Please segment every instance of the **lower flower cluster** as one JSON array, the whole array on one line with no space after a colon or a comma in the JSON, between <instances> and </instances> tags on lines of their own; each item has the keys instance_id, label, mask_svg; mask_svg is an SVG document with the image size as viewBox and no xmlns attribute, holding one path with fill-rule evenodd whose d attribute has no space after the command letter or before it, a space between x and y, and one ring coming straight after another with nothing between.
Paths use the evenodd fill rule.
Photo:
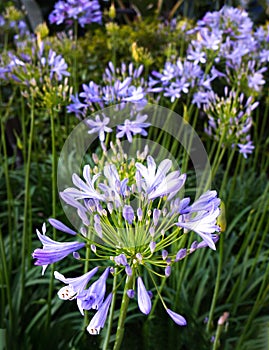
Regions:
<instances>
[{"instance_id":1,"label":"lower flower cluster","mask_svg":"<svg viewBox=\"0 0 269 350\"><path fill-rule=\"evenodd\" d=\"M199 249L209 247L215 251L220 229L216 222L220 212L220 201L216 191L207 191L191 204L191 198L180 198L180 193L186 181L186 174L181 174L179 170L170 171L173 163L167 158L157 166L153 157L147 154L147 150L141 153L137 159L132 159L128 162L122 162L126 157L118 142L119 151L116 158L105 159L108 152L104 152L104 157L101 162L97 156L92 157L96 165L93 169L87 164L83 170L83 179L76 174L72 175L74 187L66 188L61 194L62 199L73 208L81 220L81 227L77 232L55 219L49 219L49 223L55 228L72 236L76 236L78 240L71 242L57 242L47 237L45 223L42 228L42 233L37 231L38 237L43 245L43 249L37 248L33 253L36 265L41 265L44 273L47 266L63 259L72 254L75 260L90 262L96 266L79 277L66 277L58 271L54 271L55 278L65 284L58 292L59 298L65 300L76 300L79 311L83 315L86 310L97 310L86 329L91 334L98 334L104 326L112 300L125 280L123 299L128 303L129 299L136 298L139 310L147 316L151 311L153 294L157 294L170 318L180 326L186 325L186 319L167 306L159 291L157 278L165 279L169 277L175 264ZM186 247L183 238L191 232L197 233L199 239ZM113 290L107 291L107 280L111 275L119 283L113 283ZM96 274L101 271L101 276L96 280ZM152 291L148 289L151 283Z\"/></svg>"}]
</instances>

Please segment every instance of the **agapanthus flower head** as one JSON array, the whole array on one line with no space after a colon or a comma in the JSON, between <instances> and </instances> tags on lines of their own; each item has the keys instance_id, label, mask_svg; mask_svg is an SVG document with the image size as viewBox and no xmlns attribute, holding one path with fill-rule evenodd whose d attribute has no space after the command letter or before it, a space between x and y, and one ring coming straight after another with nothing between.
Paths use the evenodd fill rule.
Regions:
<instances>
[{"instance_id":1,"label":"agapanthus flower head","mask_svg":"<svg viewBox=\"0 0 269 350\"><path fill-rule=\"evenodd\" d=\"M252 112L258 107L258 102L254 101L253 97L246 98L243 93L238 94L234 91L229 91L228 87L224 87L224 96L221 97L216 94L211 94L208 100L204 106L204 110L208 118L208 123L205 128L205 130L208 135L216 140L222 140L223 144L228 147L234 147L238 144L239 149L243 149L242 145L247 144L252 145L248 143L250 140L250 131L253 123L252 118ZM252 147L248 147L248 151L244 154L251 153Z\"/></svg>"},{"instance_id":2,"label":"agapanthus flower head","mask_svg":"<svg viewBox=\"0 0 269 350\"><path fill-rule=\"evenodd\" d=\"M54 10L50 13L49 18L50 23L59 25L63 23L70 25L77 21L81 27L83 27L88 24L93 23L97 23L102 24L102 15L100 7L98 0L61 0L56 2L54 6Z\"/></svg>"},{"instance_id":3,"label":"agapanthus flower head","mask_svg":"<svg viewBox=\"0 0 269 350\"><path fill-rule=\"evenodd\" d=\"M85 118L94 111L102 109L109 106L117 104L117 109L124 109L129 104L133 105L136 111L136 115L129 118L133 131L135 127L134 122L138 124L148 124L141 120L140 119L144 116L137 116L138 111L147 104L146 85L141 75L143 71L143 67L134 68L133 64L131 62L128 66L123 62L120 69L114 66L110 61L104 73L102 82L98 84L91 80L87 85L86 83L82 84L82 90L77 97L77 95L71 96L72 103L67 107L68 113L74 113L80 119ZM146 126L141 126L140 134L142 132Z\"/></svg>"},{"instance_id":4,"label":"agapanthus flower head","mask_svg":"<svg viewBox=\"0 0 269 350\"><path fill-rule=\"evenodd\" d=\"M158 163L149 153L148 148L129 160L118 139L116 144L110 144L114 156L111 158L107 149L103 144L104 153L101 160L94 157L94 170L88 164L83 167L83 180L75 173L72 178L75 187L69 187L61 193L63 200L72 207L81 219L81 231L77 235L84 243L58 243L44 238L44 232L38 236L44 245L42 256L39 249L32 254L40 265L49 264L60 260L72 252L76 260L88 260L87 255L91 255L89 263L95 261L95 267L78 277L66 277L57 271L54 277L65 284L58 292L59 298L65 300L76 300L80 312L84 315L84 310L96 311L87 328L90 334L98 334L104 326L113 297L120 288L121 282L112 288L108 287L107 280L113 274L119 282L125 280L123 298L132 299L137 305L142 314L148 315L152 308L152 299L157 292L168 314L174 322L180 326L186 325L185 317L168 308L155 281L155 277L167 279L173 272L173 267L186 257L200 249L209 247L215 250L220 229L216 222L219 214L220 201L215 191L207 191L191 204L190 198L182 198L181 190L186 180L186 175L180 173L179 169L171 171L173 164L168 158ZM189 247L185 247L181 238L190 231L197 233L197 239ZM62 232L74 235L74 231L55 219L50 219L50 223ZM76 250L86 248L88 252L78 254ZM149 285L151 281L154 288L151 292ZM100 277L96 278L97 273L103 271ZM117 278L121 274L126 278Z\"/></svg>"}]
</instances>

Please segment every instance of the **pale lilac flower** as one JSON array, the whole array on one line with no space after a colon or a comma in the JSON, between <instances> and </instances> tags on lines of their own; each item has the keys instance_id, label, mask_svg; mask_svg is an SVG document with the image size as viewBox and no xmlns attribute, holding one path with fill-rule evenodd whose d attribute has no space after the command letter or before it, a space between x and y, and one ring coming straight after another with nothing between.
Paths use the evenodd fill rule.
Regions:
<instances>
[{"instance_id":1,"label":"pale lilac flower","mask_svg":"<svg viewBox=\"0 0 269 350\"><path fill-rule=\"evenodd\" d=\"M249 141L245 144L238 143L240 144L238 144L239 152L239 153L243 154L244 158L247 158L248 154L251 154L255 148L255 146L254 146L252 141Z\"/></svg>"},{"instance_id":2,"label":"pale lilac flower","mask_svg":"<svg viewBox=\"0 0 269 350\"><path fill-rule=\"evenodd\" d=\"M56 219L51 218L47 220L49 221L49 223L54 227L59 230L63 232L68 233L72 235L76 235L78 233L73 230L69 228L64 224L58 220Z\"/></svg>"},{"instance_id":3,"label":"pale lilac flower","mask_svg":"<svg viewBox=\"0 0 269 350\"><path fill-rule=\"evenodd\" d=\"M168 199L172 198L173 195L180 190L184 184L186 179L186 175L184 174L180 175L180 171L174 171L166 176L167 172L171 169L172 163L169 159L163 160L156 171L156 164L154 160L151 156L147 156L147 167L140 163L136 163L136 168L140 173L144 181L144 189L148 194L148 199L153 199L160 196L169 195Z\"/></svg>"},{"instance_id":4,"label":"pale lilac flower","mask_svg":"<svg viewBox=\"0 0 269 350\"><path fill-rule=\"evenodd\" d=\"M142 279L139 275L139 277L137 277L137 291L138 305L141 312L147 315L150 313L151 309L151 300L146 289Z\"/></svg>"},{"instance_id":5,"label":"pale lilac flower","mask_svg":"<svg viewBox=\"0 0 269 350\"><path fill-rule=\"evenodd\" d=\"M57 293L59 298L63 300L70 300L74 299L78 294L84 290L89 281L95 274L98 270L98 267L95 267L95 268L86 273L81 276L73 278L66 278L61 274L57 271L54 272L54 277L64 283L68 285L66 286L61 288Z\"/></svg>"},{"instance_id":6,"label":"pale lilac flower","mask_svg":"<svg viewBox=\"0 0 269 350\"><path fill-rule=\"evenodd\" d=\"M61 260L70 254L84 247L85 247L85 243L75 242L58 242L51 239L45 235L46 231L45 225L43 225L42 230L42 235L37 229L36 231L39 239L43 245L42 249L39 248L35 249L32 255L35 260L35 265L43 266L42 275L43 275L48 265Z\"/></svg>"},{"instance_id":7,"label":"pale lilac flower","mask_svg":"<svg viewBox=\"0 0 269 350\"><path fill-rule=\"evenodd\" d=\"M186 319L182 316L167 308L166 307L166 311L173 321L177 324L181 326L185 326L187 323Z\"/></svg>"},{"instance_id":8,"label":"pale lilac flower","mask_svg":"<svg viewBox=\"0 0 269 350\"><path fill-rule=\"evenodd\" d=\"M103 142L105 141L105 133L109 133L113 131L112 130L111 128L107 126L109 124L110 120L111 119L103 115L103 120L100 119L100 115L96 115L95 117L95 121L91 119L88 119L84 121L91 130L88 131L89 134L98 133L100 141Z\"/></svg>"},{"instance_id":9,"label":"pale lilac flower","mask_svg":"<svg viewBox=\"0 0 269 350\"><path fill-rule=\"evenodd\" d=\"M202 211L198 213L195 217L189 216L180 215L178 221L176 225L188 230L196 232L207 244L211 249L216 250L216 248L212 238L211 234L217 231L218 232L220 231L220 227L216 223L216 219L220 212L220 209L213 206L212 211Z\"/></svg>"},{"instance_id":10,"label":"pale lilac flower","mask_svg":"<svg viewBox=\"0 0 269 350\"><path fill-rule=\"evenodd\" d=\"M74 174L73 174L72 178L74 185L78 187L80 189L72 188L68 188L66 189L61 193L66 194L70 197L74 198L76 200L86 198L84 199L91 198L99 200L104 200L104 196L99 193L94 187L94 184L100 175L101 174L96 174L91 179L90 166L86 165L83 170L83 176L85 180L85 182L78 177L78 175Z\"/></svg>"},{"instance_id":11,"label":"pale lilac flower","mask_svg":"<svg viewBox=\"0 0 269 350\"><path fill-rule=\"evenodd\" d=\"M126 119L123 125L118 125L117 128L118 132L116 135L117 138L122 138L125 134L130 144L132 141L132 134L135 135L140 134L143 136L147 136L147 131L143 130L151 125L150 123L145 123L145 119L146 120L148 116L146 115L140 116L142 115L138 115L136 119L137 120L131 121L128 119Z\"/></svg>"},{"instance_id":12,"label":"pale lilac flower","mask_svg":"<svg viewBox=\"0 0 269 350\"><path fill-rule=\"evenodd\" d=\"M100 333L100 329L103 328L106 321L108 312L112 299L112 293L110 293L107 297L94 316L91 320L89 326L88 324L87 331L92 335L96 335Z\"/></svg>"},{"instance_id":13,"label":"pale lilac flower","mask_svg":"<svg viewBox=\"0 0 269 350\"><path fill-rule=\"evenodd\" d=\"M76 95L71 95L71 101L74 102L67 106L67 112L70 113L74 113L78 119L82 119L81 118L85 113L86 107L87 109L87 104L83 103L79 100L78 94L74 94Z\"/></svg>"},{"instance_id":14,"label":"pale lilac flower","mask_svg":"<svg viewBox=\"0 0 269 350\"><path fill-rule=\"evenodd\" d=\"M67 69L68 67L67 63L61 55L57 55L55 54L57 53L52 50L49 51L48 60L48 64L50 68L50 78L52 79L54 75L55 75L58 81L61 81L64 75L65 76L70 76L70 74Z\"/></svg>"},{"instance_id":15,"label":"pale lilac flower","mask_svg":"<svg viewBox=\"0 0 269 350\"><path fill-rule=\"evenodd\" d=\"M99 279L94 282L88 289L81 292L77 297L77 303L80 311L82 315L84 314L83 310L96 309L97 311L100 307L102 305L106 290L106 282L108 275L110 271L110 268L108 267L99 278Z\"/></svg>"},{"instance_id":16,"label":"pale lilac flower","mask_svg":"<svg viewBox=\"0 0 269 350\"><path fill-rule=\"evenodd\" d=\"M265 83L266 82L261 71L262 70L255 72L252 74L248 76L248 84L249 88L251 88L258 92L260 92L262 87Z\"/></svg>"}]
</instances>

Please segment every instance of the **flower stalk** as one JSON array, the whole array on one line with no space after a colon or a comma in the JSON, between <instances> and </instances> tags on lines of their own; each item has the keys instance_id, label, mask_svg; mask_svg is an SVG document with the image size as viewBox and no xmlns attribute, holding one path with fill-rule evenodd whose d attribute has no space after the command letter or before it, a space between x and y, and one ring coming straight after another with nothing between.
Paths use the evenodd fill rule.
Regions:
<instances>
[{"instance_id":1,"label":"flower stalk","mask_svg":"<svg viewBox=\"0 0 269 350\"><path fill-rule=\"evenodd\" d=\"M131 276L127 276L123 293L122 301L121 303L120 314L117 327L115 342L113 349L114 350L120 350L120 349L124 334L124 329L125 321L127 313L129 301L129 298L127 294L127 291L133 287L133 279L134 279L133 275Z\"/></svg>"}]
</instances>

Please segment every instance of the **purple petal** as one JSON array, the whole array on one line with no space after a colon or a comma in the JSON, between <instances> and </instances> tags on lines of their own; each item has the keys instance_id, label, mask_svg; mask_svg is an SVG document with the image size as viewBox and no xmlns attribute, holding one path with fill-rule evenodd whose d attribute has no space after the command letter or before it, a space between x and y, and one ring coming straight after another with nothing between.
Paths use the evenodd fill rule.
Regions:
<instances>
[{"instance_id":1,"label":"purple petal","mask_svg":"<svg viewBox=\"0 0 269 350\"><path fill-rule=\"evenodd\" d=\"M151 300L146 289L142 279L140 276L137 279L137 287L138 305L141 312L147 315L150 313L151 309Z\"/></svg>"},{"instance_id":2,"label":"purple petal","mask_svg":"<svg viewBox=\"0 0 269 350\"><path fill-rule=\"evenodd\" d=\"M187 323L186 319L182 316L178 314L167 308L166 310L168 314L172 319L175 323L181 326L185 326Z\"/></svg>"}]
</instances>

